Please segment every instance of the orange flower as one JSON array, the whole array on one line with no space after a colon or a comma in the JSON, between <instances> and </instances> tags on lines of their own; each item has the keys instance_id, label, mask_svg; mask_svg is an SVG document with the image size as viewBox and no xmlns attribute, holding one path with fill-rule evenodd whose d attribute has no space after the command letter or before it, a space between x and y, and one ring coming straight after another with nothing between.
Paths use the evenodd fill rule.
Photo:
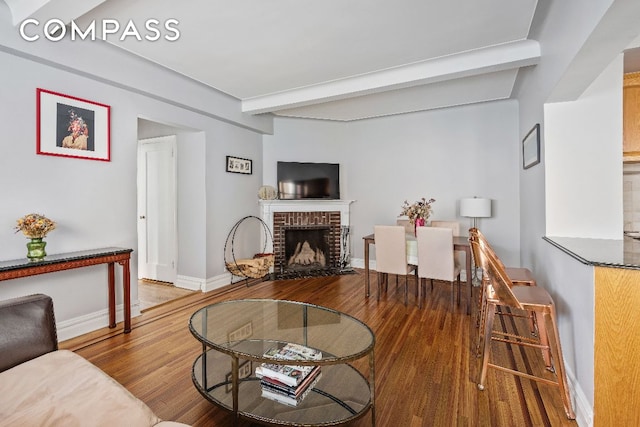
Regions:
<instances>
[{"instance_id":1,"label":"orange flower","mask_svg":"<svg viewBox=\"0 0 640 427\"><path fill-rule=\"evenodd\" d=\"M44 238L47 234L49 232L55 229L56 225L55 223L43 215L31 213L17 220L17 223L15 229L17 234L20 230L27 238Z\"/></svg>"}]
</instances>

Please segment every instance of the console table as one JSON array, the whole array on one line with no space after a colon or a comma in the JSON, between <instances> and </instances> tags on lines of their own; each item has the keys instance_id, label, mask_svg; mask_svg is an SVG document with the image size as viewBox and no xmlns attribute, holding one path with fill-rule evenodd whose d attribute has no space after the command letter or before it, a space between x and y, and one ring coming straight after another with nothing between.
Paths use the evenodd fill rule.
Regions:
<instances>
[{"instance_id":1,"label":"console table","mask_svg":"<svg viewBox=\"0 0 640 427\"><path fill-rule=\"evenodd\" d=\"M112 247L51 255L49 254L43 260L33 261L26 258L6 261L0 261L0 281L77 268L108 263L109 328L115 328L116 324L115 291L115 275L114 266L116 262L122 266L123 282L124 328L124 333L129 333L131 328L130 283L130 255L133 250L124 248Z\"/></svg>"}]
</instances>

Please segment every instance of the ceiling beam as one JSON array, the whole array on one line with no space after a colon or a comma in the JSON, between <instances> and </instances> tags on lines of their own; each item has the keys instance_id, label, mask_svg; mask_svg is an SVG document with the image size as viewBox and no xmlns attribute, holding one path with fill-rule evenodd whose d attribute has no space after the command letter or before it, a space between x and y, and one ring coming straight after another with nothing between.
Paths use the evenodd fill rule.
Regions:
<instances>
[{"instance_id":1,"label":"ceiling beam","mask_svg":"<svg viewBox=\"0 0 640 427\"><path fill-rule=\"evenodd\" d=\"M540 57L540 46L536 40L523 40L445 56L370 73L322 83L281 92L242 100L242 111L251 114L259 114L343 99L350 97L370 94L439 82L537 64Z\"/></svg>"}]
</instances>

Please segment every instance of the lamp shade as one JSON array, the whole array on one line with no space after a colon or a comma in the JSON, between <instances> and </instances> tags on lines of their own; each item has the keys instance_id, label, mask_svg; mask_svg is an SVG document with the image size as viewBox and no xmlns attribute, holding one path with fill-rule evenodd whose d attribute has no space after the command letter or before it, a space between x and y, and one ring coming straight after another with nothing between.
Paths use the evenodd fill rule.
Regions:
<instances>
[{"instance_id":1,"label":"lamp shade","mask_svg":"<svg viewBox=\"0 0 640 427\"><path fill-rule=\"evenodd\" d=\"M491 199L483 198L479 198L466 198L460 200L460 215L464 217L478 218L487 217L491 217Z\"/></svg>"}]
</instances>

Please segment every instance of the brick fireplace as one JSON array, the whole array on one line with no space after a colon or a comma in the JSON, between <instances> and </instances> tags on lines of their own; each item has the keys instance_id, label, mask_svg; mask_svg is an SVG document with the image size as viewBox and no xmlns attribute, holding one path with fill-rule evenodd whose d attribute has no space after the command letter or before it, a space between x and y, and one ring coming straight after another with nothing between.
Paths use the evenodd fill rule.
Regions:
<instances>
[{"instance_id":1,"label":"brick fireplace","mask_svg":"<svg viewBox=\"0 0 640 427\"><path fill-rule=\"evenodd\" d=\"M274 273L278 278L301 277L335 274L350 269L349 226L349 206L352 201L336 200L260 200L262 220L270 227L273 239L273 246L267 249L273 252L275 257Z\"/></svg>"}]
</instances>

